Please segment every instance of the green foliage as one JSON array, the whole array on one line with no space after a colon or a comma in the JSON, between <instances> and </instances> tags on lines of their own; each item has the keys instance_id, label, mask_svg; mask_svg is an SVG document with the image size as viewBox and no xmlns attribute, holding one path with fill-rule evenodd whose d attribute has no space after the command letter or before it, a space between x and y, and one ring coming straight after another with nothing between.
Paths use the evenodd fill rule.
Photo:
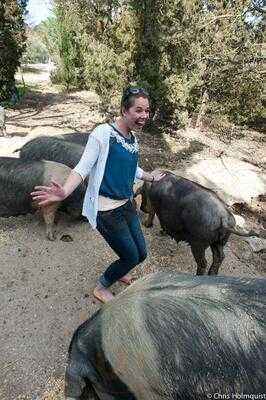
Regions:
<instances>
[{"instance_id":1,"label":"green foliage","mask_svg":"<svg viewBox=\"0 0 266 400\"><path fill-rule=\"evenodd\" d=\"M243 124L256 119L262 112L262 70L263 58L259 44L263 41L262 0L237 0L233 1L207 0L134 0L126 1L108 0L56 0L55 17L46 27L46 40L50 53L57 66L55 78L66 86L73 85L95 90L107 106L120 93L123 87L130 83L142 85L150 92L154 119L184 127L193 113L208 114Z\"/></svg>"},{"instance_id":2,"label":"green foliage","mask_svg":"<svg viewBox=\"0 0 266 400\"><path fill-rule=\"evenodd\" d=\"M28 28L27 33L27 45L25 53L23 55L22 62L27 64L28 63L47 63L49 59L49 54L46 46L43 42L40 35L39 36L38 30Z\"/></svg>"},{"instance_id":3,"label":"green foliage","mask_svg":"<svg viewBox=\"0 0 266 400\"><path fill-rule=\"evenodd\" d=\"M122 59L117 56L113 49L104 44L101 44L96 41L92 41L87 47L87 51L84 60L84 80L87 88L94 90L101 95L103 103L107 104L110 100L112 96L118 92L121 93L126 76L126 67Z\"/></svg>"},{"instance_id":4,"label":"green foliage","mask_svg":"<svg viewBox=\"0 0 266 400\"><path fill-rule=\"evenodd\" d=\"M48 18L40 27L41 36L48 50L52 60L56 66L56 70L53 72L51 77L53 82L57 83L61 83L67 87L65 88L79 87L83 84L81 63L83 59L80 50L80 38L78 31L79 22L71 12L67 6L60 3L56 5L54 11L55 17Z\"/></svg>"},{"instance_id":5,"label":"green foliage","mask_svg":"<svg viewBox=\"0 0 266 400\"><path fill-rule=\"evenodd\" d=\"M9 99L14 94L15 82L15 74L17 69L20 64L22 55L25 50L26 44L25 26L23 18L26 8L27 0L8 0L5 2L1 2L0 5L0 101L2 102Z\"/></svg>"},{"instance_id":6,"label":"green foliage","mask_svg":"<svg viewBox=\"0 0 266 400\"><path fill-rule=\"evenodd\" d=\"M168 119L182 126L188 119L188 114L200 111L204 94L207 89L209 100L205 112L219 115L225 113L234 121L242 123L247 122L253 114L260 113L261 107L262 77L259 71L260 56L255 45L260 35L258 25L249 23L247 17L249 1L226 2L189 0L191 1L164 1L164 8L156 7L159 11L155 29L154 25L155 17L150 21L151 29L160 32L158 40L158 35L154 35L153 51L156 55L156 63L159 80L154 79L155 73L150 74L148 78L151 84L151 90L159 94L158 99L156 116L165 121ZM146 63L150 63L154 69L153 57L146 57ZM248 95L252 87L252 97ZM147 52L143 51L142 60ZM147 47L149 52L151 47ZM148 1L144 4L149 5Z\"/></svg>"},{"instance_id":7,"label":"green foliage","mask_svg":"<svg viewBox=\"0 0 266 400\"><path fill-rule=\"evenodd\" d=\"M262 75L255 71L252 66L248 66L244 69L230 65L222 69L218 69L213 74L209 92L211 96L211 100L209 106L209 113L214 114L221 114L228 115L230 119L240 124L244 124L253 119L262 112L262 87L263 89ZM218 71L220 72L218 76Z\"/></svg>"}]
</instances>

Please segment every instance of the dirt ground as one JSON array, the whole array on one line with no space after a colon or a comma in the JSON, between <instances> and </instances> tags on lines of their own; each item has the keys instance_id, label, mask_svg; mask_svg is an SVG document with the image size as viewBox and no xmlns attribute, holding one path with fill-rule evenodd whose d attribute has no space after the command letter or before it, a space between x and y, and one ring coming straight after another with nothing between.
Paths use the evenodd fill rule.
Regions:
<instances>
[{"instance_id":1,"label":"dirt ground","mask_svg":"<svg viewBox=\"0 0 266 400\"><path fill-rule=\"evenodd\" d=\"M30 215L18 217L0 218L0 349L0 400L63 400L64 370L68 346L74 330L101 306L92 299L92 292L98 276L115 257L113 253L97 232L91 229L88 223L74 222L66 214L61 214L57 227L57 240L51 243L46 239L43 223L39 215ZM13 151L31 138L41 134L54 134L89 130L96 123L104 120L99 111L99 100L94 93L87 92L63 93L56 87L49 84L47 72L44 68L38 74L34 69L24 76L25 82L32 85L23 102L7 113L7 130L9 138L0 137L0 156L17 156ZM256 164L262 172L265 153L264 137L262 132L250 131L248 135L237 135L229 140L208 131L200 132L193 128L161 135L151 132L140 135L141 165L146 170L157 168L183 169L194 164L200 160L218 158L221 154ZM168 237L160 235L158 220L152 229L143 228L148 248L148 258L134 273L136 278L155 271L178 271L195 274L196 266L189 248L185 243L177 244ZM225 249L225 258L220 274L240 276L266 276L266 256L264 252L255 253L244 239L232 235ZM265 225L265 192L248 203L235 205L236 211L242 213L251 225L259 227ZM115 284L112 291L116 294L124 289L123 284ZM64 234L70 235L73 240L68 242L61 240ZM207 258L210 263L211 258L208 250Z\"/></svg>"}]
</instances>

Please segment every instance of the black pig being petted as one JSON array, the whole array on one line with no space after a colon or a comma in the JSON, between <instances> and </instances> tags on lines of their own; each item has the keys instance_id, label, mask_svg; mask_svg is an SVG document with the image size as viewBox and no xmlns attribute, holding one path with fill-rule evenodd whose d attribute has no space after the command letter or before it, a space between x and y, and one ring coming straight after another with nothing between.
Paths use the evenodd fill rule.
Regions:
<instances>
[{"instance_id":1,"label":"black pig being petted","mask_svg":"<svg viewBox=\"0 0 266 400\"><path fill-rule=\"evenodd\" d=\"M266 348L265 308L266 304L266 280L262 278L244 278L217 276L204 277L161 272L149 275L139 280L104 306L76 330L71 341L65 378L65 395L68 400L88 399L84 395L88 390L94 392L94 399L107 400L200 400L213 397L217 392L229 397L232 393L250 393L254 395L264 393L266 385L266 372L265 368Z\"/></svg>"},{"instance_id":2,"label":"black pig being petted","mask_svg":"<svg viewBox=\"0 0 266 400\"><path fill-rule=\"evenodd\" d=\"M213 261L208 273L210 275L217 274L224 258L224 254L223 249L228 240L231 232L241 236L250 236L256 232L241 232L235 229L236 223L235 218L225 203L219 198L215 192L192 181L166 171L166 176L159 181L151 184L146 182L136 192L134 196L142 194L141 210L149 214L148 218L144 224L147 227L151 227L155 214L158 216L162 229L178 242L183 241L187 242L191 247L192 252L197 264L197 275L205 274L207 269L207 262L205 256L205 250L210 246L212 251Z\"/></svg>"},{"instance_id":3,"label":"black pig being petted","mask_svg":"<svg viewBox=\"0 0 266 400\"><path fill-rule=\"evenodd\" d=\"M71 169L65 165L50 161L29 161L8 157L0 157L0 217L7 217L21 215L34 212L38 208L37 203L33 201L30 194L36 185L48 185L53 181L60 184L64 183L70 173ZM42 206L41 210L46 226L46 232L49 240L55 240L54 229L54 220L56 212L59 207L63 209L73 216L79 218L82 212L83 199L85 194L86 187L83 182L74 192L61 203L57 202L48 206Z\"/></svg>"}]
</instances>

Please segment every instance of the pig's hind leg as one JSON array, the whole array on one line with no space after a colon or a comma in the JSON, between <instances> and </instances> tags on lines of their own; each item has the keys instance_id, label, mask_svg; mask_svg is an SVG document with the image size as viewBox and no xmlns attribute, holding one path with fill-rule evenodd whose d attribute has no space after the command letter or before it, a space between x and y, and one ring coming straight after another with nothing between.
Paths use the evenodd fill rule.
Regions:
<instances>
[{"instance_id":1,"label":"pig's hind leg","mask_svg":"<svg viewBox=\"0 0 266 400\"><path fill-rule=\"evenodd\" d=\"M211 244L211 248L213 257L213 261L211 266L208 272L208 275L217 275L219 271L219 269L225 257L224 254L223 249L223 245L220 243L213 243L215 244Z\"/></svg>"},{"instance_id":2,"label":"pig's hind leg","mask_svg":"<svg viewBox=\"0 0 266 400\"><path fill-rule=\"evenodd\" d=\"M195 243L191 243L191 250L195 260L197 264L197 270L196 275L203 275L206 273L207 265L207 261L205 257L205 251L208 246L206 246L201 243L193 242Z\"/></svg>"},{"instance_id":3,"label":"pig's hind leg","mask_svg":"<svg viewBox=\"0 0 266 400\"><path fill-rule=\"evenodd\" d=\"M50 241L54 241L56 238L54 230L54 225L56 212L59 206L59 203L57 202L50 205L42 207L41 210L45 222L46 228L46 233L47 237Z\"/></svg>"}]
</instances>

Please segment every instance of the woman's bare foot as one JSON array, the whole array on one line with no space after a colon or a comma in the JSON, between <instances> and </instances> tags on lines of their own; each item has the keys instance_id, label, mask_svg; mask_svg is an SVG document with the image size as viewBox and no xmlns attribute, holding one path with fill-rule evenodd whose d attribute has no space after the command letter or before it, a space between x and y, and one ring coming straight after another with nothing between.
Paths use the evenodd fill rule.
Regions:
<instances>
[{"instance_id":1,"label":"woman's bare foot","mask_svg":"<svg viewBox=\"0 0 266 400\"><path fill-rule=\"evenodd\" d=\"M94 290L93 294L95 298L102 302L102 303L106 303L113 299L114 297L110 290L101 285L98 284Z\"/></svg>"},{"instance_id":2,"label":"woman's bare foot","mask_svg":"<svg viewBox=\"0 0 266 400\"><path fill-rule=\"evenodd\" d=\"M119 281L128 285L131 285L133 282L134 280L132 276L133 275L128 274L124 275L121 279L120 277Z\"/></svg>"}]
</instances>

